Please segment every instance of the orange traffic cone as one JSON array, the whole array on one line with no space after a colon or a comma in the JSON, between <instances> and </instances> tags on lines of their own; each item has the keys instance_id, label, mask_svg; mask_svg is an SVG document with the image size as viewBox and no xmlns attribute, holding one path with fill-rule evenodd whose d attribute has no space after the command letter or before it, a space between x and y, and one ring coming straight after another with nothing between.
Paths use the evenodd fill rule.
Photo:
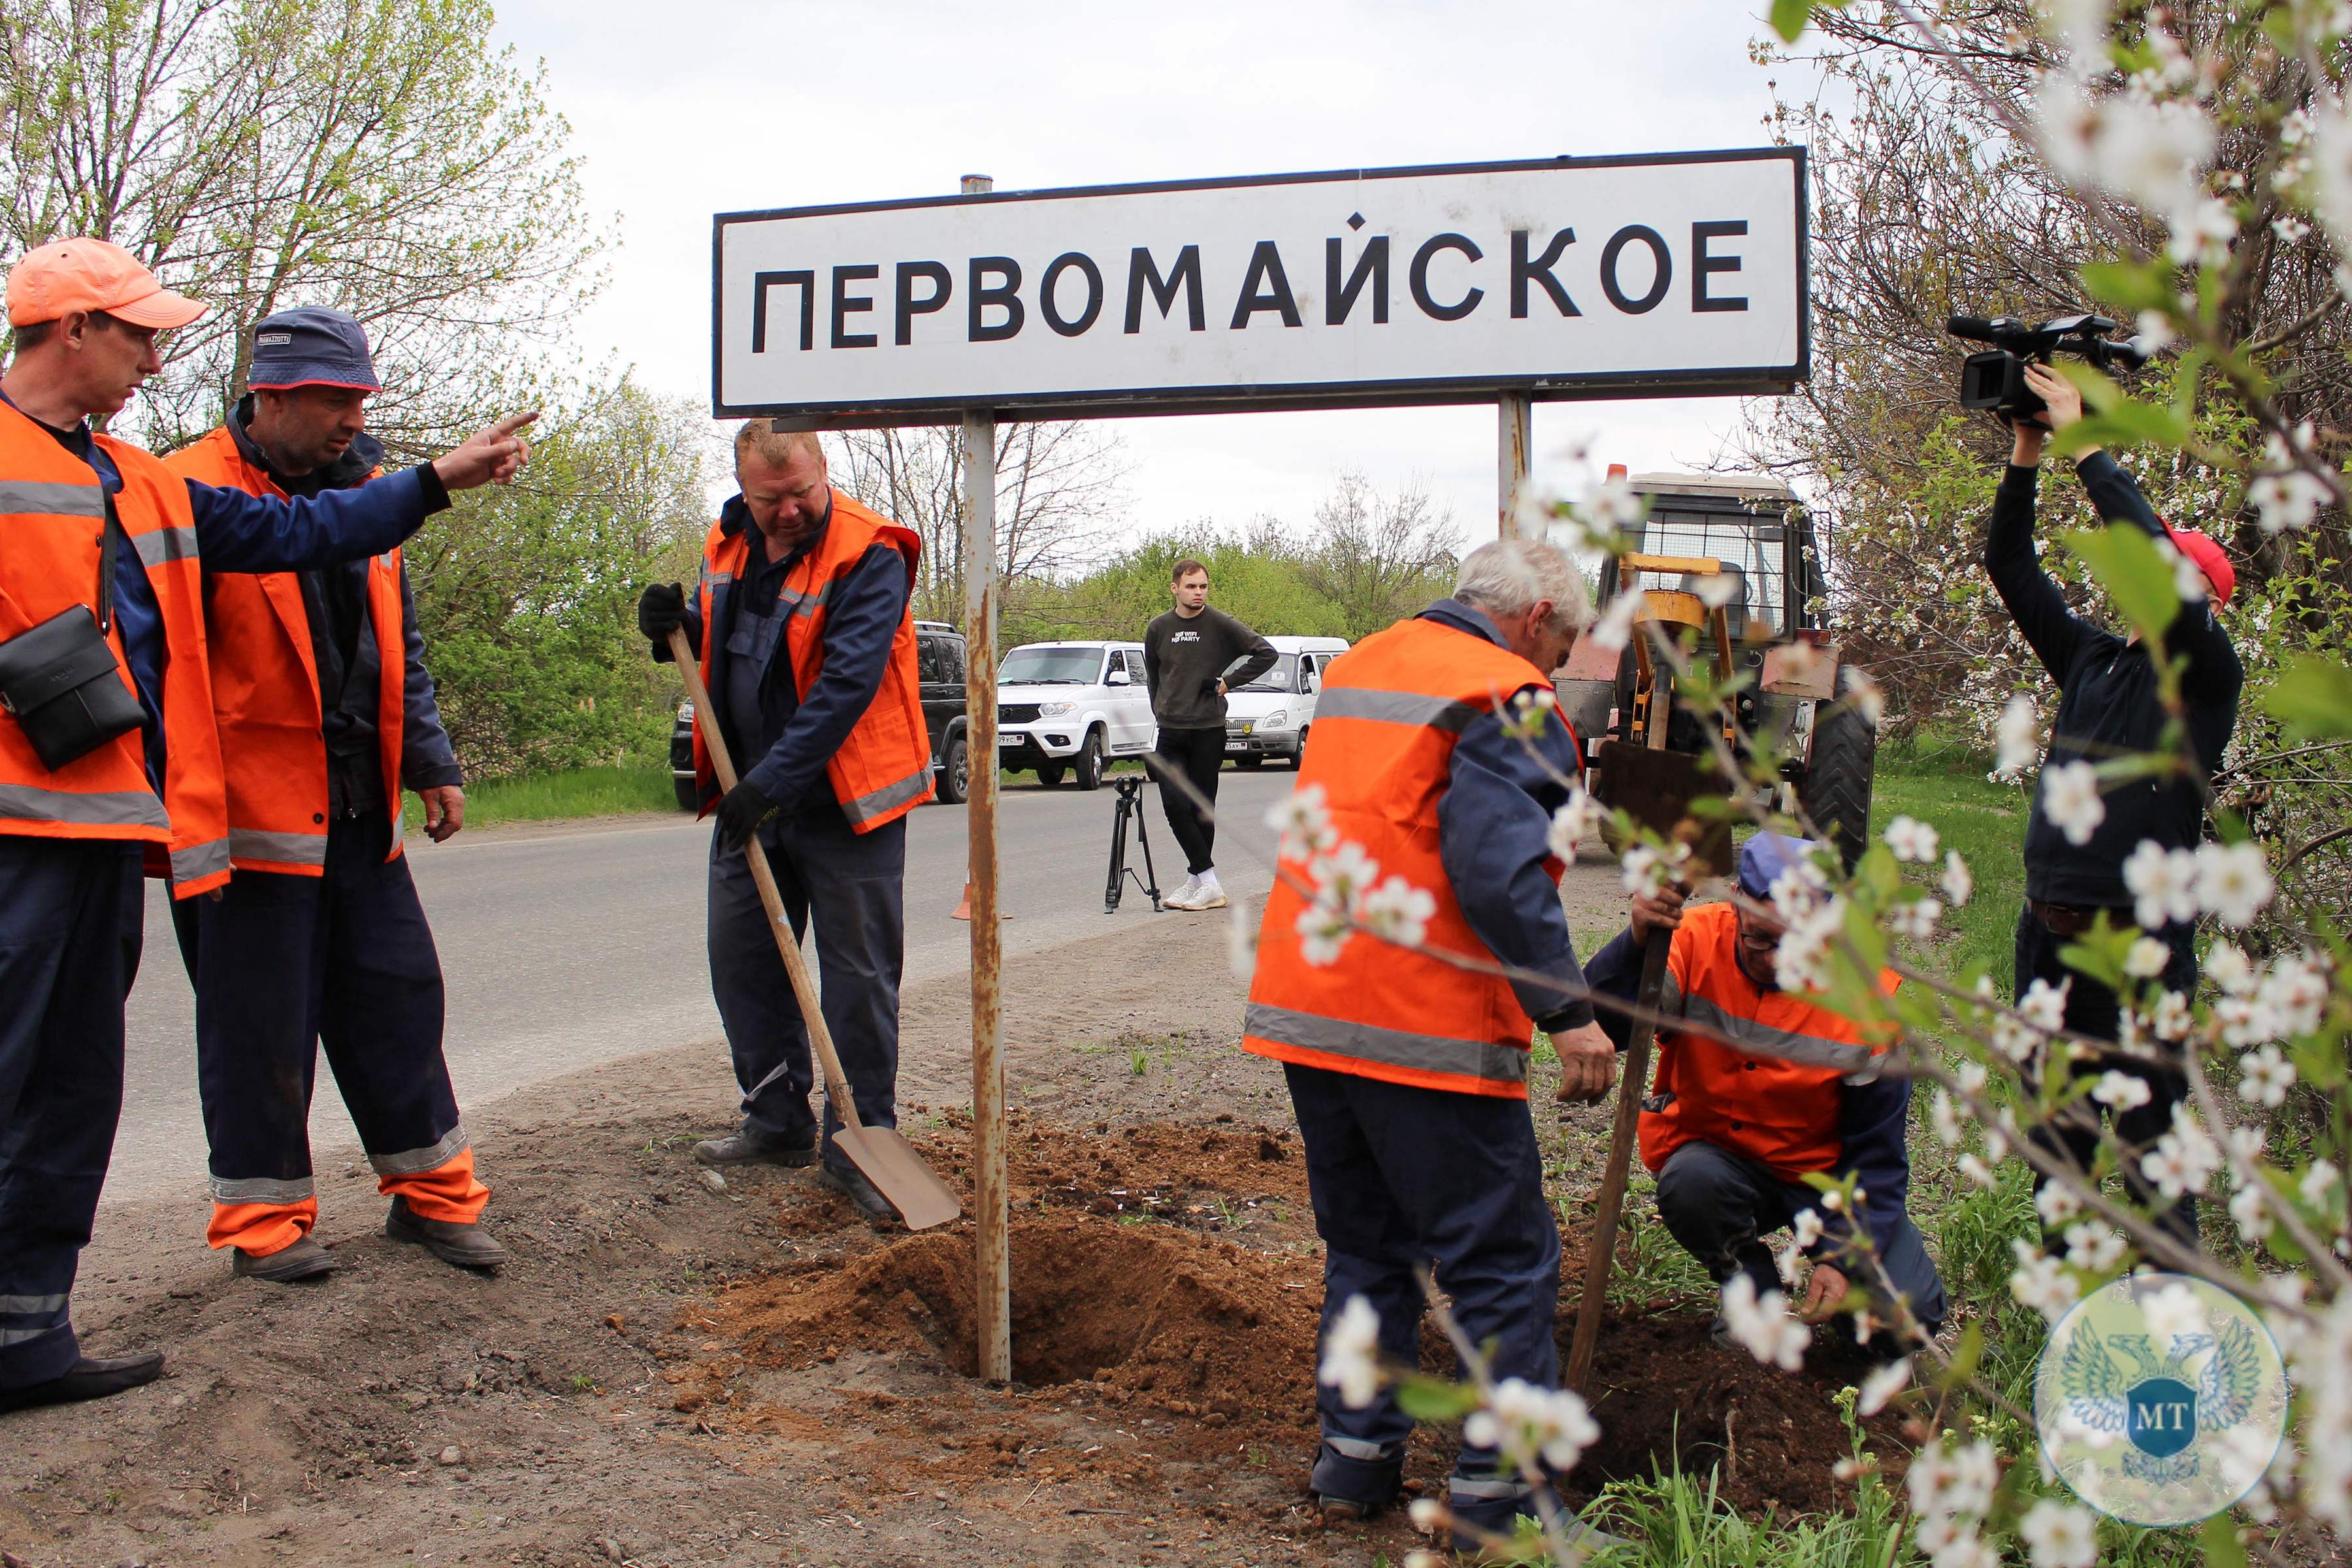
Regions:
<instances>
[{"instance_id":1,"label":"orange traffic cone","mask_svg":"<svg viewBox=\"0 0 2352 1568\"><path fill-rule=\"evenodd\" d=\"M969 921L971 918L971 884L969 879L965 882L962 899L951 915L952 919Z\"/></svg>"}]
</instances>

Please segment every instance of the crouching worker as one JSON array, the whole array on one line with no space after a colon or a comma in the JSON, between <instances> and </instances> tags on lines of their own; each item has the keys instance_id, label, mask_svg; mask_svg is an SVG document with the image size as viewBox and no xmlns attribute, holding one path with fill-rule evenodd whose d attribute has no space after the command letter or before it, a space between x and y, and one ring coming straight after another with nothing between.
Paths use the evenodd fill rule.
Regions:
<instances>
[{"instance_id":1,"label":"crouching worker","mask_svg":"<svg viewBox=\"0 0 2352 1568\"><path fill-rule=\"evenodd\" d=\"M1334 942L1296 887L1279 879L1265 905L1243 1047L1282 1062L1302 1137L1317 1229L1326 1245L1324 1338L1360 1296L1378 1313L1381 1359L1413 1366L1424 1300L1415 1270L1431 1266L1468 1339L1488 1347L1493 1376L1557 1387L1554 1334L1560 1250L1526 1095L1530 1042L1538 1019L1552 1036L1569 1084L1587 1099L1605 1094L1614 1076L1614 1049L1594 1021L1559 901L1547 831L1579 762L1574 736L1552 723L1529 744L1506 731L1517 698L1552 691L1549 677L1574 637L1580 595L1572 562L1549 543L1512 540L1484 544L1464 560L1454 596L1366 639L1329 668L1282 853L1285 878L1380 879L1364 910L1394 905L1423 946L1548 977L1521 984L1366 933ZM1309 1484L1328 1511L1365 1513L1397 1498L1412 1420L1384 1391L1351 1406L1340 1387L1318 1389L1322 1443ZM1466 1542L1536 1511L1528 1484L1491 1449L1465 1444L1449 1487L1449 1506Z\"/></svg>"},{"instance_id":2,"label":"crouching worker","mask_svg":"<svg viewBox=\"0 0 2352 1568\"><path fill-rule=\"evenodd\" d=\"M1632 901L1630 927L1593 956L1585 972L1594 993L1634 1000L1643 947L1653 930L1672 930L1668 987L1661 1007L1751 1047L1747 1050L1710 1037L1660 1028L1655 1078L1638 1122L1641 1157L1656 1180L1656 1204L1666 1228L1727 1292L1743 1276L1758 1295L1784 1289L1767 1236L1788 1227L1812 1265L1798 1313L1811 1321L1838 1311L1853 1291L1869 1303L1861 1326L1874 1356L1889 1360L1906 1349L1892 1330L1902 1317L1885 1288L1890 1282L1919 1325L1932 1335L1945 1316L1945 1293L1918 1229L1906 1214L1908 1079L1851 1082L1837 1064L1865 1041L1860 1026L1777 984L1775 958L1782 924L1727 902L1684 908L1684 895L1672 888ZM1738 886L1750 900L1766 900L1774 880L1814 849L1812 842L1766 832L1750 838L1738 858ZM1806 1175L1856 1178L1869 1249L1854 1244L1848 1217L1828 1209ZM1632 1026L1623 1015L1603 1007L1601 1026L1622 1045ZM1730 1342L1729 1322L1718 1312L1716 1340Z\"/></svg>"}]
</instances>

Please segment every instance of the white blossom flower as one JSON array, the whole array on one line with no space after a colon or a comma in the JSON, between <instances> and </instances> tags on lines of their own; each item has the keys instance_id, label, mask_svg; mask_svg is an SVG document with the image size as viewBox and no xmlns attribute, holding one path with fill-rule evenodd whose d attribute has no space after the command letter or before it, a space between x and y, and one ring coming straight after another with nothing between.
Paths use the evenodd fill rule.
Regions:
<instances>
[{"instance_id":1,"label":"white blossom flower","mask_svg":"<svg viewBox=\"0 0 2352 1568\"><path fill-rule=\"evenodd\" d=\"M2201 1193L2222 1163L2223 1156L2220 1148L2184 1105L2177 1105L2171 1128L2158 1139L2155 1149L2140 1158L2141 1173L2168 1197L2176 1198Z\"/></svg>"},{"instance_id":2,"label":"white blossom flower","mask_svg":"<svg viewBox=\"0 0 2352 1568\"><path fill-rule=\"evenodd\" d=\"M1380 1322L1378 1313L1364 1295L1350 1295L1327 1335L1318 1377L1319 1384L1336 1388L1344 1405L1360 1410L1370 1405L1376 1396L1381 1375L1378 1360Z\"/></svg>"},{"instance_id":3,"label":"white blossom flower","mask_svg":"<svg viewBox=\"0 0 2352 1568\"><path fill-rule=\"evenodd\" d=\"M2237 1188L2228 1202L2228 1211L2241 1236L2250 1245L2259 1243L2268 1236L2273 1227L2273 1220L2262 1183L2249 1182Z\"/></svg>"},{"instance_id":4,"label":"white blossom flower","mask_svg":"<svg viewBox=\"0 0 2352 1568\"><path fill-rule=\"evenodd\" d=\"M1548 847L1553 858L1573 864L1579 844L1599 837L1608 812L1588 794L1580 784L1571 789L1566 803L1553 815L1548 835Z\"/></svg>"},{"instance_id":5,"label":"white blossom flower","mask_svg":"<svg viewBox=\"0 0 2352 1568\"><path fill-rule=\"evenodd\" d=\"M2242 1183L2247 1179L2246 1169L2263 1155L2267 1140L2267 1130L2252 1123L2243 1123L2228 1130L2223 1140L2232 1166L2232 1183Z\"/></svg>"},{"instance_id":6,"label":"white blossom flower","mask_svg":"<svg viewBox=\"0 0 2352 1568\"><path fill-rule=\"evenodd\" d=\"M2155 930L2174 922L2194 920L2199 912L2197 856L2188 849L2168 850L2154 841L2142 839L2122 864L2122 873L2126 889L2133 893L2135 919L2144 930Z\"/></svg>"},{"instance_id":7,"label":"white blossom flower","mask_svg":"<svg viewBox=\"0 0 2352 1568\"><path fill-rule=\"evenodd\" d=\"M1345 910L1320 900L1309 901L1297 916L1294 926L1300 939L1302 960L1311 966L1327 966L1334 963L1353 932Z\"/></svg>"},{"instance_id":8,"label":"white blossom flower","mask_svg":"<svg viewBox=\"0 0 2352 1568\"><path fill-rule=\"evenodd\" d=\"M1924 898L1896 904L1887 911L1887 924L1895 933L1918 941L1924 941L1931 936L1943 910L1940 901L1932 898Z\"/></svg>"},{"instance_id":9,"label":"white blossom flower","mask_svg":"<svg viewBox=\"0 0 2352 1568\"><path fill-rule=\"evenodd\" d=\"M2077 761L2045 769L2043 775L2042 810L2051 822L2059 827L2068 841L2078 847L2087 845L2106 814L2095 767L2090 763Z\"/></svg>"},{"instance_id":10,"label":"white blossom flower","mask_svg":"<svg viewBox=\"0 0 2352 1568\"><path fill-rule=\"evenodd\" d=\"M1802 919L1818 908L1829 888L1829 878L1822 867L1809 857L1790 862L1771 881L1767 891L1770 902L1784 922Z\"/></svg>"},{"instance_id":11,"label":"white blossom flower","mask_svg":"<svg viewBox=\"0 0 2352 1568\"><path fill-rule=\"evenodd\" d=\"M2252 995L2259 986L2262 975L2247 954L2234 943L2218 940L2212 944L2206 956L2202 971L2226 993L2234 995Z\"/></svg>"},{"instance_id":12,"label":"white blossom flower","mask_svg":"<svg viewBox=\"0 0 2352 1568\"><path fill-rule=\"evenodd\" d=\"M2032 701L2021 692L2011 696L2002 710L1996 726L1997 751L1996 775L2019 778L2040 760L2042 750L2037 715Z\"/></svg>"},{"instance_id":13,"label":"white blossom flower","mask_svg":"<svg viewBox=\"0 0 2352 1568\"><path fill-rule=\"evenodd\" d=\"M1877 1415L1893 1396L1908 1384L1912 1372L1912 1362L1906 1354L1888 1362L1867 1374L1860 1387L1856 1403L1857 1414L1865 1417Z\"/></svg>"},{"instance_id":14,"label":"white blossom flower","mask_svg":"<svg viewBox=\"0 0 2352 1568\"><path fill-rule=\"evenodd\" d=\"M1734 1337L1761 1363L1780 1366L1783 1371L1798 1371L1811 1339L1810 1327L1787 1314L1785 1296L1779 1290L1767 1290L1759 1298L1754 1279L1744 1271L1735 1275L1722 1291L1723 1316Z\"/></svg>"},{"instance_id":15,"label":"white blossom flower","mask_svg":"<svg viewBox=\"0 0 2352 1568\"><path fill-rule=\"evenodd\" d=\"M1847 699L1868 724L1874 729L1881 724L1884 716L1885 694L1878 682L1857 666L1846 665L1842 667L1842 677Z\"/></svg>"},{"instance_id":16,"label":"white blossom flower","mask_svg":"<svg viewBox=\"0 0 2352 1568\"><path fill-rule=\"evenodd\" d=\"M2135 940L2127 951L2124 963L2124 971L2127 977L2143 980L2155 979L2162 975L2171 960L2171 951L2166 943L2153 937L2143 935Z\"/></svg>"},{"instance_id":17,"label":"white blossom flower","mask_svg":"<svg viewBox=\"0 0 2352 1568\"><path fill-rule=\"evenodd\" d=\"M1817 1211L1810 1207L1798 1212L1792 1222L1792 1235L1799 1250L1809 1249L1817 1243L1824 1233L1822 1221Z\"/></svg>"},{"instance_id":18,"label":"white blossom flower","mask_svg":"<svg viewBox=\"0 0 2352 1568\"><path fill-rule=\"evenodd\" d=\"M2240 1057L2241 1078L2238 1088L2239 1096L2249 1104L2273 1109L2282 1105L2296 1077L2296 1068L2287 1061L2275 1044L2266 1044Z\"/></svg>"},{"instance_id":19,"label":"white blossom flower","mask_svg":"<svg viewBox=\"0 0 2352 1568\"><path fill-rule=\"evenodd\" d=\"M1973 878L1967 863L1957 849L1947 850L1939 884L1950 906L1955 909L1965 906L1972 896L1974 886Z\"/></svg>"},{"instance_id":20,"label":"white blossom flower","mask_svg":"<svg viewBox=\"0 0 2352 1568\"><path fill-rule=\"evenodd\" d=\"M2151 1028L2161 1038L2175 1042L2185 1038L2194 1025L2194 1016L2188 998L2180 992L2168 990L2159 999L2152 1018Z\"/></svg>"},{"instance_id":21,"label":"white blossom flower","mask_svg":"<svg viewBox=\"0 0 2352 1568\"><path fill-rule=\"evenodd\" d=\"M1948 1090L1939 1087L1931 1101L1930 1111L1930 1126L1937 1140L1948 1147L1958 1146L1963 1132L1958 1107Z\"/></svg>"},{"instance_id":22,"label":"white blossom flower","mask_svg":"<svg viewBox=\"0 0 2352 1568\"><path fill-rule=\"evenodd\" d=\"M2122 1235L2105 1224L2085 1220L2069 1226L2064 1234L2067 1248L2067 1261L2073 1266L2095 1274L2106 1272L2121 1261L2129 1246Z\"/></svg>"},{"instance_id":23,"label":"white blossom flower","mask_svg":"<svg viewBox=\"0 0 2352 1568\"><path fill-rule=\"evenodd\" d=\"M2090 1090L2091 1098L2120 1112L2135 1109L2149 1102L2152 1093L2149 1084L2139 1076L2111 1069L2102 1073Z\"/></svg>"},{"instance_id":24,"label":"white blossom flower","mask_svg":"<svg viewBox=\"0 0 2352 1568\"><path fill-rule=\"evenodd\" d=\"M1379 879L1379 865L1360 845L1350 839L1314 861L1310 866L1310 873L1318 883L1318 900L1343 910L1350 910Z\"/></svg>"},{"instance_id":25,"label":"white blossom flower","mask_svg":"<svg viewBox=\"0 0 2352 1568\"><path fill-rule=\"evenodd\" d=\"M2027 1546L2032 1568L2095 1568L2099 1554L2095 1521L2087 1509L2045 1497L2036 1501L2019 1521L2018 1532Z\"/></svg>"},{"instance_id":26,"label":"white blossom flower","mask_svg":"<svg viewBox=\"0 0 2352 1568\"><path fill-rule=\"evenodd\" d=\"M2305 1204L2314 1207L2323 1207L2327 1204L2340 1178L2340 1171L2333 1162L2324 1158L2315 1159L2298 1184L2298 1191ZM2347 1293L2347 1300L2352 1300L2352 1293Z\"/></svg>"},{"instance_id":27,"label":"white blossom flower","mask_svg":"<svg viewBox=\"0 0 2352 1568\"><path fill-rule=\"evenodd\" d=\"M1633 491L1627 478L1619 476L1606 479L1588 494L1583 508L1587 516L1596 526L1614 531L1628 529L1640 522L1647 514L1647 499Z\"/></svg>"},{"instance_id":28,"label":"white blossom flower","mask_svg":"<svg viewBox=\"0 0 2352 1568\"><path fill-rule=\"evenodd\" d=\"M1611 652L1622 651L1630 640L1636 618L1643 607L1646 591L1637 586L1622 591L1610 600L1606 609L1584 635L1599 648Z\"/></svg>"},{"instance_id":29,"label":"white blossom flower","mask_svg":"<svg viewBox=\"0 0 2352 1568\"><path fill-rule=\"evenodd\" d=\"M2149 353L2158 353L2171 343L2175 336L2171 321L2158 310L2145 310L2137 314L2135 323L2136 335Z\"/></svg>"},{"instance_id":30,"label":"white blossom flower","mask_svg":"<svg viewBox=\"0 0 2352 1568\"><path fill-rule=\"evenodd\" d=\"M1979 1154L1970 1150L1960 1154L1955 1162L1956 1168L1961 1175L1981 1189L1990 1190L1998 1185L1998 1175Z\"/></svg>"},{"instance_id":31,"label":"white blossom flower","mask_svg":"<svg viewBox=\"0 0 2352 1568\"><path fill-rule=\"evenodd\" d=\"M1412 1499L1407 1509L1408 1520L1414 1530L1424 1534L1432 1533L1447 1523L1450 1518L1449 1510L1443 1500L1430 1496Z\"/></svg>"},{"instance_id":32,"label":"white blossom flower","mask_svg":"<svg viewBox=\"0 0 2352 1568\"><path fill-rule=\"evenodd\" d=\"M2030 982L2026 994L2018 1002L2018 1010L2032 1026L2045 1032L2054 1032L2063 1027L2065 1008L2073 982L2071 974L2053 988L2045 979L2037 977Z\"/></svg>"},{"instance_id":33,"label":"white blossom flower","mask_svg":"<svg viewBox=\"0 0 2352 1568\"><path fill-rule=\"evenodd\" d=\"M2072 1187L2061 1181L2053 1180L2044 1184L2035 1194L2035 1207L2044 1224L2053 1227L2061 1226L2082 1212L2083 1199Z\"/></svg>"},{"instance_id":34,"label":"white blossom flower","mask_svg":"<svg viewBox=\"0 0 2352 1568\"><path fill-rule=\"evenodd\" d=\"M1635 897L1654 897L1674 879L1676 869L1689 861L1691 851L1686 844L1676 843L1662 850L1647 844L1636 844L1627 850L1622 861L1622 880L1625 892Z\"/></svg>"},{"instance_id":35,"label":"white blossom flower","mask_svg":"<svg viewBox=\"0 0 2352 1568\"><path fill-rule=\"evenodd\" d=\"M2275 534L2309 528L2322 507L2331 499L2326 484L2316 476L2299 468L2259 475L2249 484L2247 497L2257 511L2259 524L2266 533Z\"/></svg>"},{"instance_id":36,"label":"white blossom flower","mask_svg":"<svg viewBox=\"0 0 2352 1568\"><path fill-rule=\"evenodd\" d=\"M2326 960L2315 953L2307 952L2274 959L2263 974L2257 990L2257 999L2274 1013L2284 1034L2306 1035L2319 1031L2330 994Z\"/></svg>"},{"instance_id":37,"label":"white blossom flower","mask_svg":"<svg viewBox=\"0 0 2352 1568\"><path fill-rule=\"evenodd\" d=\"M1229 968L1236 979L1246 981L1254 977L1257 945L1258 922L1247 900L1236 897L1230 901L1227 927Z\"/></svg>"},{"instance_id":38,"label":"white blossom flower","mask_svg":"<svg viewBox=\"0 0 2352 1568\"><path fill-rule=\"evenodd\" d=\"M2214 915L2226 928L2242 929L2250 926L2274 893L2274 884L2259 844L2250 841L2232 846L2207 842L2197 848L2198 898L2202 910Z\"/></svg>"},{"instance_id":39,"label":"white blossom flower","mask_svg":"<svg viewBox=\"0 0 2352 1568\"><path fill-rule=\"evenodd\" d=\"M2167 253L2177 265L2219 267L2228 260L2230 242L2236 237L2239 226L2236 212L2228 202L2210 196L2172 210L2168 218L2169 232Z\"/></svg>"},{"instance_id":40,"label":"white blossom flower","mask_svg":"<svg viewBox=\"0 0 2352 1568\"><path fill-rule=\"evenodd\" d=\"M1283 858L1307 859L1329 852L1338 847L1338 835L1329 816L1326 791L1320 784L1305 784L1270 808L1264 821L1281 835L1279 852Z\"/></svg>"},{"instance_id":41,"label":"white blossom flower","mask_svg":"<svg viewBox=\"0 0 2352 1568\"><path fill-rule=\"evenodd\" d=\"M2189 1285L2176 1283L2137 1296L2137 1300L2149 1335L2158 1346L2168 1346L2176 1340L2210 1334L2210 1325L2203 1301Z\"/></svg>"},{"instance_id":42,"label":"white blossom flower","mask_svg":"<svg viewBox=\"0 0 2352 1568\"><path fill-rule=\"evenodd\" d=\"M1414 887L1401 876L1392 876L1362 897L1355 918L1365 930L1386 940L1408 947L1419 945L1424 938L1427 923L1436 911L1436 900L1430 891Z\"/></svg>"},{"instance_id":43,"label":"white blossom flower","mask_svg":"<svg viewBox=\"0 0 2352 1568\"><path fill-rule=\"evenodd\" d=\"M1897 816L1886 828L1884 837L1897 862L1928 864L1935 860L1938 847L1938 834L1933 826L1906 815Z\"/></svg>"},{"instance_id":44,"label":"white blossom flower","mask_svg":"<svg viewBox=\"0 0 2352 1568\"><path fill-rule=\"evenodd\" d=\"M1981 1440L1962 1446L1944 1437L1916 1454L1906 1476L1906 1487L1914 1511L1925 1517L1980 1516L1989 1511L1999 1479L1999 1462L1990 1444Z\"/></svg>"},{"instance_id":45,"label":"white blossom flower","mask_svg":"<svg viewBox=\"0 0 2352 1568\"><path fill-rule=\"evenodd\" d=\"M1775 982L1782 990L1796 993L1821 991L1828 983L1827 963L1831 943L1842 930L1846 905L1843 897L1833 895L1803 918L1789 922L1775 950Z\"/></svg>"},{"instance_id":46,"label":"white blossom flower","mask_svg":"<svg viewBox=\"0 0 2352 1568\"><path fill-rule=\"evenodd\" d=\"M1495 1388L1486 1404L1465 1419L1464 1444L1539 1457L1556 1471L1573 1469L1584 1450L1601 1436L1583 1399L1572 1390L1544 1390L1516 1377L1506 1379Z\"/></svg>"},{"instance_id":47,"label":"white blossom flower","mask_svg":"<svg viewBox=\"0 0 2352 1568\"><path fill-rule=\"evenodd\" d=\"M1727 573L1701 577L1691 590L1706 607L1711 610L1725 607L1742 592L1741 581Z\"/></svg>"},{"instance_id":48,"label":"white blossom flower","mask_svg":"<svg viewBox=\"0 0 2352 1568\"><path fill-rule=\"evenodd\" d=\"M2283 1023L2276 1012L2255 997L2226 995L2216 1000L2212 1010L2223 1043L2234 1047L2251 1047L2278 1038L2284 1033Z\"/></svg>"},{"instance_id":49,"label":"white blossom flower","mask_svg":"<svg viewBox=\"0 0 2352 1568\"><path fill-rule=\"evenodd\" d=\"M2080 1284L2060 1261L2021 1238L2011 1243L2019 1262L2009 1281L2011 1294L2021 1304L2041 1312L2054 1326L2080 1296Z\"/></svg>"}]
</instances>

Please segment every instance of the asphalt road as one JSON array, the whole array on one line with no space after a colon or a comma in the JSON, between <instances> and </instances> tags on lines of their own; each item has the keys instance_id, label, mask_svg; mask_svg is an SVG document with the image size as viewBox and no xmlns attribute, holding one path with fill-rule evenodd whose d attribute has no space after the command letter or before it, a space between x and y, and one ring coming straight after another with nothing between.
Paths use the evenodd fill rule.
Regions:
<instances>
[{"instance_id":1,"label":"asphalt road","mask_svg":"<svg viewBox=\"0 0 2352 1568\"><path fill-rule=\"evenodd\" d=\"M413 837L407 853L439 947L448 989L447 1055L462 1105L470 1107L559 1074L683 1042L720 1039L704 949L704 875L711 830L683 816L467 833L440 847ZM113 1203L181 1193L203 1202L205 1148L194 1081L193 996L179 959L159 884L150 884L145 959L129 1004L126 1102L105 1198ZM1003 947L1008 953L1053 948L1153 917L1149 900L1130 888L1115 917L1102 911L1114 791L1046 790L1028 782L1003 791L999 826ZM966 809L931 805L908 818L907 983L969 971L969 925L951 919L966 877ZM1274 835L1261 824L1268 806L1290 789L1290 773L1227 771L1223 776L1220 877L1229 891L1260 899L1270 884ZM322 1062L312 1119L313 1158L320 1169L355 1155L356 1141ZM1171 889L1184 876L1152 788L1143 795L1161 889Z\"/></svg>"}]
</instances>

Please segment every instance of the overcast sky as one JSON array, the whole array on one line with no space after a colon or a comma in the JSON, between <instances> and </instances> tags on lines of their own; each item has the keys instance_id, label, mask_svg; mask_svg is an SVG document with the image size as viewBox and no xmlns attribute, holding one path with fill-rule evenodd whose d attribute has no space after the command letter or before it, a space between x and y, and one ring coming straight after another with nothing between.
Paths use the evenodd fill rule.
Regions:
<instances>
[{"instance_id":1,"label":"overcast sky","mask_svg":"<svg viewBox=\"0 0 2352 1568\"><path fill-rule=\"evenodd\" d=\"M710 220L714 213L951 193L964 173L990 174L1001 190L1374 166L1764 145L1767 74L1748 60L1754 7L1724 0L1409 3L1405 0L1193 0L1185 5L875 3L611 5L593 0L506 0L498 33L523 59L544 58L552 104L571 121L591 204L618 224L608 289L578 326L588 356L633 366L647 386L709 404ZM1496 416L1485 406L1124 420L1136 524L1157 532L1203 516L1236 525L1261 512L1303 523L1340 471L1358 468L1383 487L1421 480L1472 541L1493 529ZM1537 468L1574 436L1593 435L1596 458L1645 468L1704 466L1740 416L1736 399L1538 405Z\"/></svg>"}]
</instances>

